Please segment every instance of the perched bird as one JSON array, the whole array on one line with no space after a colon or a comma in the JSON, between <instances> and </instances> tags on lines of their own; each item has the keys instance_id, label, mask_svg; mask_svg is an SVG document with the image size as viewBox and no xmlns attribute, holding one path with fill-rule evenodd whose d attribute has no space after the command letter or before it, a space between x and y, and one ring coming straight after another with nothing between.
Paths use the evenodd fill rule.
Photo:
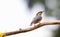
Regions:
<instances>
[{"instance_id":1,"label":"perched bird","mask_svg":"<svg viewBox=\"0 0 60 37\"><path fill-rule=\"evenodd\" d=\"M30 25L31 27L34 23L35 24L39 23L42 19L42 12L44 11L39 11L41 12L38 12L32 21Z\"/></svg>"}]
</instances>

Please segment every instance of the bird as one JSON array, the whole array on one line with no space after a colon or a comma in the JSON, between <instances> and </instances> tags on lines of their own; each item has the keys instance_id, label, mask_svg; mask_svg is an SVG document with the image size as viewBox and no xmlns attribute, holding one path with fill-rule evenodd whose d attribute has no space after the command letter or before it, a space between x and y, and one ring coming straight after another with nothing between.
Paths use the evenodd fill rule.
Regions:
<instances>
[{"instance_id":1,"label":"bird","mask_svg":"<svg viewBox=\"0 0 60 37\"><path fill-rule=\"evenodd\" d=\"M43 11L39 11L33 19L31 23L30 24L31 27L34 23L34 25L40 22L41 22L42 18L42 15Z\"/></svg>"}]
</instances>

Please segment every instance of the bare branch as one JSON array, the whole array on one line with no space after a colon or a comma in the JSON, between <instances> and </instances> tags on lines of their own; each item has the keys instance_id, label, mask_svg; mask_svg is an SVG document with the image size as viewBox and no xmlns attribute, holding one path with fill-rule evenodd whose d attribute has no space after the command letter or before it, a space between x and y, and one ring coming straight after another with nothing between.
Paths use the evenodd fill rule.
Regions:
<instances>
[{"instance_id":1,"label":"bare branch","mask_svg":"<svg viewBox=\"0 0 60 37\"><path fill-rule=\"evenodd\" d=\"M43 26L50 25L55 25L59 24L60 26L60 19L59 21L53 22L46 22L40 23L37 25L36 26L24 29L20 29L19 31L7 32L6 31L6 36L13 35L15 34L28 32L36 29Z\"/></svg>"}]
</instances>

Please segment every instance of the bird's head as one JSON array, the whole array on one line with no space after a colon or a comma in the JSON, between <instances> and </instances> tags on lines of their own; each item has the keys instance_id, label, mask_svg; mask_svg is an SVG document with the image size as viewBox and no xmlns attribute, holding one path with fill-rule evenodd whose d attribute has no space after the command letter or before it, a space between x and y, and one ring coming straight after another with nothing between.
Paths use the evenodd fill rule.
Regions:
<instances>
[{"instance_id":1,"label":"bird's head","mask_svg":"<svg viewBox=\"0 0 60 37\"><path fill-rule=\"evenodd\" d=\"M38 16L42 16L43 11L39 11L37 14Z\"/></svg>"}]
</instances>

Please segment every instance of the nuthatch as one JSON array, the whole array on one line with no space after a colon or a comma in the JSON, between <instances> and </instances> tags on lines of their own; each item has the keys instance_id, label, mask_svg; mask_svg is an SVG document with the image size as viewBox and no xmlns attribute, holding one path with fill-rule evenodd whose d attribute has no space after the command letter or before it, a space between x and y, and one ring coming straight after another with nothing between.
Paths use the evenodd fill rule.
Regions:
<instances>
[{"instance_id":1,"label":"nuthatch","mask_svg":"<svg viewBox=\"0 0 60 37\"><path fill-rule=\"evenodd\" d=\"M31 27L34 23L35 24L39 23L42 19L42 12L44 11L39 11L41 12L38 12L32 21L30 25Z\"/></svg>"}]
</instances>

